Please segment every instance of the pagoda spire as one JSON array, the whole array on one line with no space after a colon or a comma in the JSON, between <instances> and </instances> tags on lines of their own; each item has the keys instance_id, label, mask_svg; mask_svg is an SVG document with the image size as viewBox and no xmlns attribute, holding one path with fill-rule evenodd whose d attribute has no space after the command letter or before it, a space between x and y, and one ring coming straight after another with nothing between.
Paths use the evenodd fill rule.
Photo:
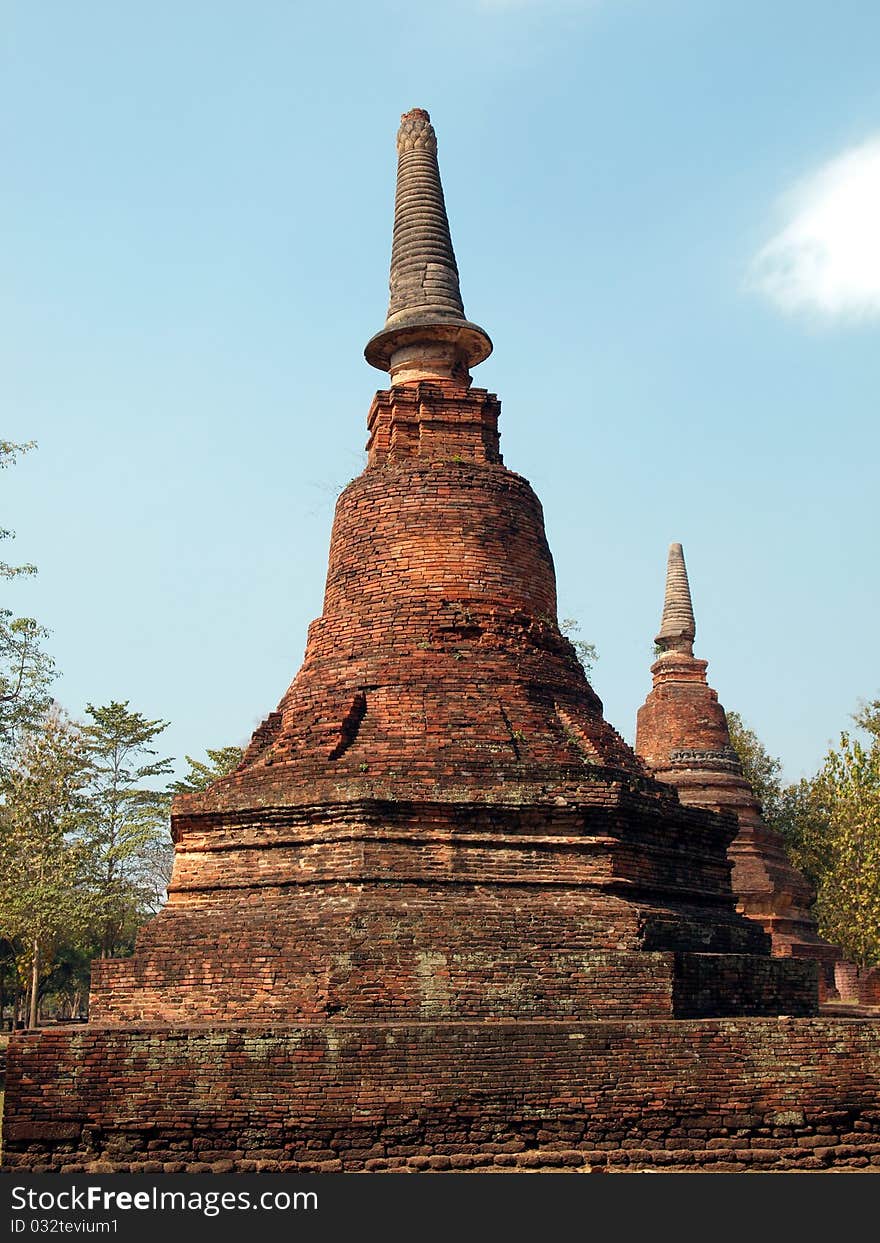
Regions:
<instances>
[{"instance_id":1,"label":"pagoda spire","mask_svg":"<svg viewBox=\"0 0 880 1243\"><path fill-rule=\"evenodd\" d=\"M669 548L664 603L660 631L655 640L661 651L678 651L692 656L695 633L695 621L687 572L681 543L672 543Z\"/></svg>"},{"instance_id":2,"label":"pagoda spire","mask_svg":"<svg viewBox=\"0 0 880 1243\"><path fill-rule=\"evenodd\" d=\"M390 301L385 326L366 345L365 357L371 365L391 373L392 385L433 378L466 380L469 369L489 356L493 346L486 332L465 317L437 159L437 139L427 111L417 108L403 114L397 137L398 169L390 279Z\"/></svg>"},{"instance_id":3,"label":"pagoda spire","mask_svg":"<svg viewBox=\"0 0 880 1243\"><path fill-rule=\"evenodd\" d=\"M761 806L744 773L740 758L732 745L728 720L715 690L707 683L707 661L693 657L695 626L688 578L681 544L673 543L669 550L665 601L660 631L656 641L662 652L651 668L653 687L637 716L636 751L657 778L675 787L683 804L736 813L739 829L727 850L738 911L760 924L770 934L775 956L817 959L827 974L840 951L819 937L810 907L814 897L807 880L790 864L781 835L764 821Z\"/></svg>"}]
</instances>

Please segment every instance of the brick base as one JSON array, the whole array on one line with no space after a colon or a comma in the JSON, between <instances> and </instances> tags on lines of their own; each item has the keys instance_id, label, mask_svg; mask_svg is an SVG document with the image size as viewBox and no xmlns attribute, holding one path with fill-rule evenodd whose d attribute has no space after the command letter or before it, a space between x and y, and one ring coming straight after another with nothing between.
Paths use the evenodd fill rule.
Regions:
<instances>
[{"instance_id":1,"label":"brick base","mask_svg":"<svg viewBox=\"0 0 880 1243\"><path fill-rule=\"evenodd\" d=\"M736 1019L674 1021L362 1024L285 1027L89 1027L75 1031L46 1030L16 1036L10 1044L3 1159L6 1166L36 1170L173 1172L272 1170L295 1171L522 1168L584 1168L742 1171L852 1169L880 1172L880 1022L842 1019Z\"/></svg>"}]
</instances>

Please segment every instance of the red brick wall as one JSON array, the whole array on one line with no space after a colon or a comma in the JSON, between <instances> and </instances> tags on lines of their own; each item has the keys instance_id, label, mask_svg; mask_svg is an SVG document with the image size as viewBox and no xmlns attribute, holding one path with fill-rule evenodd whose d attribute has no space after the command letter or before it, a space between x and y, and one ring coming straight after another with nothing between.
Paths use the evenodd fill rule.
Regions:
<instances>
[{"instance_id":1,"label":"red brick wall","mask_svg":"<svg viewBox=\"0 0 880 1243\"><path fill-rule=\"evenodd\" d=\"M880 1168L880 1023L855 1020L715 1020L674 1022L346 1025L333 1028L88 1028L77 1032L46 1030L14 1038L10 1047L9 1080L14 1107L4 1119L4 1162L16 1168L173 1170L230 1169L540 1168L600 1167L723 1170Z\"/></svg>"},{"instance_id":2,"label":"red brick wall","mask_svg":"<svg viewBox=\"0 0 880 1243\"><path fill-rule=\"evenodd\" d=\"M859 980L859 999L862 1005L880 1006L880 967L876 967L862 973Z\"/></svg>"}]
</instances>

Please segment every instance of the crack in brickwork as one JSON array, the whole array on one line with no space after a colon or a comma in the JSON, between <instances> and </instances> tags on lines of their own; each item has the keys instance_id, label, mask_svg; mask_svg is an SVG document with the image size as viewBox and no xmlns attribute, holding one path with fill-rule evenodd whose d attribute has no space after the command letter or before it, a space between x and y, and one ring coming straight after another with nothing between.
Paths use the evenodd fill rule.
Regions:
<instances>
[{"instance_id":1,"label":"crack in brickwork","mask_svg":"<svg viewBox=\"0 0 880 1243\"><path fill-rule=\"evenodd\" d=\"M350 706L340 726L338 739L329 754L328 759L332 761L338 759L355 741L367 710L367 699L364 691L357 691L354 696Z\"/></svg>"}]
</instances>

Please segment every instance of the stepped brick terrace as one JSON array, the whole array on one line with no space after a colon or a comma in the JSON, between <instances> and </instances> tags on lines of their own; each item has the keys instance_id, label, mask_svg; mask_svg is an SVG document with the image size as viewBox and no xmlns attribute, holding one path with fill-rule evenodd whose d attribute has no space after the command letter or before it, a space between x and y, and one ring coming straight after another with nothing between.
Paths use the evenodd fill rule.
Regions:
<instances>
[{"instance_id":1,"label":"stepped brick terrace","mask_svg":"<svg viewBox=\"0 0 880 1243\"><path fill-rule=\"evenodd\" d=\"M735 814L684 804L674 786L659 780L612 728L557 620L555 576L539 503L528 483L501 461L496 395L472 386L470 371L492 351L487 332L465 318L429 115L417 108L401 119L389 315L366 349L367 361L391 375L368 412L368 465L338 498L323 610L310 629L303 667L254 736L238 770L203 793L178 796L174 806L175 865L167 906L141 931L133 958L95 964L88 1027L21 1034L10 1045L4 1163L53 1170L298 1170L681 1168L880 1168L880 1042L876 1023L818 1017L816 961L772 955L769 932L736 909L728 851L739 830Z\"/></svg>"}]
</instances>

